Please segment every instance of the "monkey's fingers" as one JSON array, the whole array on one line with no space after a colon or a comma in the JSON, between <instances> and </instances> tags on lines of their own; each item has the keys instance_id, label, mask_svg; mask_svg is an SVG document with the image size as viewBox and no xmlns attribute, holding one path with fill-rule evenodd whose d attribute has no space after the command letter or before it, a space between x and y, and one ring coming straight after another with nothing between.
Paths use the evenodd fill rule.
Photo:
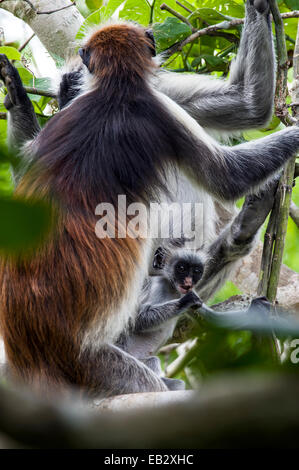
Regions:
<instances>
[{"instance_id":1,"label":"monkey's fingers","mask_svg":"<svg viewBox=\"0 0 299 470\"><path fill-rule=\"evenodd\" d=\"M5 98L4 102L4 106L9 110L13 106L22 103L26 94L26 92L24 88L18 71L10 62L5 54L0 54L0 78L4 83L7 89L8 94Z\"/></svg>"}]
</instances>

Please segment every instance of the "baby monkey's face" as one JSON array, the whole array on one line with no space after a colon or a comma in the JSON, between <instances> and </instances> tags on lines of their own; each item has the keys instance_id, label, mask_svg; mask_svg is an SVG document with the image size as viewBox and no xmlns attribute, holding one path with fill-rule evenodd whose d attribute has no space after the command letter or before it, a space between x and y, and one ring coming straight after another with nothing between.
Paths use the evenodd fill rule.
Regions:
<instances>
[{"instance_id":1,"label":"baby monkey's face","mask_svg":"<svg viewBox=\"0 0 299 470\"><path fill-rule=\"evenodd\" d=\"M174 266L174 283L178 291L182 294L186 294L196 286L200 280L203 274L203 264L197 260L196 262L189 262L185 260L178 260Z\"/></svg>"}]
</instances>

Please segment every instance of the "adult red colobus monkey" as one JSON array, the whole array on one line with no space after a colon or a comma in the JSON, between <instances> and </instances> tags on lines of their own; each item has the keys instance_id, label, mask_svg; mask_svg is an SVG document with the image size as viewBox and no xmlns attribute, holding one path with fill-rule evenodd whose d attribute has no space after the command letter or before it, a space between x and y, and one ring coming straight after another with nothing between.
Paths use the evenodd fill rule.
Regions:
<instances>
[{"instance_id":1,"label":"adult red colobus monkey","mask_svg":"<svg viewBox=\"0 0 299 470\"><path fill-rule=\"evenodd\" d=\"M126 195L128 203L142 201L147 204L168 189L168 175L177 172L179 181L185 181L203 196L211 211L207 220L213 220L214 200L235 200L263 182L279 169L299 148L299 128L293 127L260 140L231 147L222 146L207 134L201 125L223 130L236 130L263 125L271 115L274 84L273 50L267 0L257 13L252 1L247 3L247 18L238 56L228 82L203 79L199 77L158 73L152 57L152 42L144 28L131 24L112 24L101 27L87 41L80 52L84 65L62 77L59 100L63 109L52 118L36 137L39 128L31 106L16 70L4 56L0 55L0 75L9 91L5 103L9 113L10 140L21 144L27 137L35 137L29 148L33 158L27 171L17 185L17 196L39 197L59 203L61 208L55 238L38 251L30 260L3 259L0 274L1 327L11 376L45 389L73 385L81 388L90 396L168 390L163 380L145 365L115 345L117 338L135 316L137 299L145 277L151 251L149 240L132 238L98 239L95 234L95 208L101 201L116 205L118 194ZM82 76L87 74L89 78L89 88L80 93Z\"/></svg>"}]
</instances>

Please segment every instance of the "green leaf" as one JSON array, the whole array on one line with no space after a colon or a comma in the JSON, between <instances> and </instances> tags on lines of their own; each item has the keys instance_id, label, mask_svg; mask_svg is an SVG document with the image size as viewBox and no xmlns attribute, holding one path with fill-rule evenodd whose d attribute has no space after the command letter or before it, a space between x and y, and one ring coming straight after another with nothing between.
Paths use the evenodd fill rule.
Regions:
<instances>
[{"instance_id":1,"label":"green leaf","mask_svg":"<svg viewBox=\"0 0 299 470\"><path fill-rule=\"evenodd\" d=\"M89 15L82 24L78 31L76 35L76 40L82 40L89 32L92 27L100 25L101 22L105 21L112 16L112 15L124 2L124 0L109 0L106 6L103 6Z\"/></svg>"},{"instance_id":2,"label":"green leaf","mask_svg":"<svg viewBox=\"0 0 299 470\"><path fill-rule=\"evenodd\" d=\"M224 70L226 69L228 64L226 60L220 57L206 54L201 54L201 55L195 58L192 63L192 67L195 67L201 63L201 59L204 59L209 70Z\"/></svg>"},{"instance_id":3,"label":"green leaf","mask_svg":"<svg viewBox=\"0 0 299 470\"><path fill-rule=\"evenodd\" d=\"M217 10L219 13L220 9L222 14L227 15L231 17L243 18L245 15L245 10L243 0L236 0L238 1L228 0L225 1L221 0L195 0L195 5L199 8L209 8Z\"/></svg>"},{"instance_id":4,"label":"green leaf","mask_svg":"<svg viewBox=\"0 0 299 470\"><path fill-rule=\"evenodd\" d=\"M298 10L299 8L299 0L284 0L284 2L289 9L292 10Z\"/></svg>"},{"instance_id":5,"label":"green leaf","mask_svg":"<svg viewBox=\"0 0 299 470\"><path fill-rule=\"evenodd\" d=\"M153 9L153 23L157 22L161 23L165 21L167 17L173 17L173 15L166 10L161 10L160 7L163 3L167 3L168 6L177 11L180 9L176 3L176 0L166 0L168 1L162 0L152 0L150 3L152 4L153 1L155 1ZM183 14L185 17L186 11L182 10L185 12Z\"/></svg>"},{"instance_id":6,"label":"green leaf","mask_svg":"<svg viewBox=\"0 0 299 470\"><path fill-rule=\"evenodd\" d=\"M86 0L86 5L89 9L89 10L93 11L99 9L102 5L103 1L101 0Z\"/></svg>"},{"instance_id":7,"label":"green leaf","mask_svg":"<svg viewBox=\"0 0 299 470\"><path fill-rule=\"evenodd\" d=\"M11 167L9 163L1 163L1 159L0 161L0 196L11 196L13 191L13 182L11 170Z\"/></svg>"},{"instance_id":8,"label":"green leaf","mask_svg":"<svg viewBox=\"0 0 299 470\"><path fill-rule=\"evenodd\" d=\"M0 251L11 254L19 254L28 252L28 250L38 246L49 232L51 226L50 209L45 203L39 202L31 202L19 199L0 199Z\"/></svg>"},{"instance_id":9,"label":"green leaf","mask_svg":"<svg viewBox=\"0 0 299 470\"><path fill-rule=\"evenodd\" d=\"M34 78L36 79L31 78L29 83L28 86L33 87L34 87L41 90L42 91L49 91L51 88L51 79L46 77L42 78ZM40 102L41 100L41 95L28 93L28 95L31 101Z\"/></svg>"},{"instance_id":10,"label":"green leaf","mask_svg":"<svg viewBox=\"0 0 299 470\"><path fill-rule=\"evenodd\" d=\"M198 8L189 18L189 20L192 20L196 18L199 18L205 21L210 24L214 24L219 23L226 20L230 20L233 19L229 16L223 14L211 8Z\"/></svg>"},{"instance_id":11,"label":"green leaf","mask_svg":"<svg viewBox=\"0 0 299 470\"><path fill-rule=\"evenodd\" d=\"M23 66L19 61L18 63L14 64L18 70L20 77L24 86L30 86L31 81L33 77L33 75L25 68Z\"/></svg>"},{"instance_id":12,"label":"green leaf","mask_svg":"<svg viewBox=\"0 0 299 470\"><path fill-rule=\"evenodd\" d=\"M0 49L0 54L5 54L9 60L19 60L21 59L21 55L19 51L16 48L8 46L1 46Z\"/></svg>"},{"instance_id":13,"label":"green leaf","mask_svg":"<svg viewBox=\"0 0 299 470\"><path fill-rule=\"evenodd\" d=\"M123 4L125 0L108 0L107 4L105 7L105 19L107 19Z\"/></svg>"},{"instance_id":14,"label":"green leaf","mask_svg":"<svg viewBox=\"0 0 299 470\"><path fill-rule=\"evenodd\" d=\"M57 68L62 68L65 64L65 59L64 59L56 54L52 52L50 55L51 55L51 56L55 62Z\"/></svg>"},{"instance_id":15,"label":"green leaf","mask_svg":"<svg viewBox=\"0 0 299 470\"><path fill-rule=\"evenodd\" d=\"M157 51L160 52L168 48L175 43L189 36L192 32L190 27L178 19L174 17L168 17L163 24L155 24L153 27L153 31L155 36Z\"/></svg>"},{"instance_id":16,"label":"green leaf","mask_svg":"<svg viewBox=\"0 0 299 470\"><path fill-rule=\"evenodd\" d=\"M99 9L94 12L88 16L84 22L83 22L76 35L76 39L78 40L82 40L88 33L89 29L95 25L99 25L101 21L101 9Z\"/></svg>"},{"instance_id":17,"label":"green leaf","mask_svg":"<svg viewBox=\"0 0 299 470\"><path fill-rule=\"evenodd\" d=\"M43 91L49 91L49 90L51 87L51 79L47 77L42 77L44 78L39 78L31 79L29 86L33 87L33 86Z\"/></svg>"},{"instance_id":18,"label":"green leaf","mask_svg":"<svg viewBox=\"0 0 299 470\"><path fill-rule=\"evenodd\" d=\"M119 18L126 19L126 20L135 21L144 26L148 25L150 16L150 9L149 5L146 0L127 0L124 5L123 9L119 12Z\"/></svg>"}]
</instances>

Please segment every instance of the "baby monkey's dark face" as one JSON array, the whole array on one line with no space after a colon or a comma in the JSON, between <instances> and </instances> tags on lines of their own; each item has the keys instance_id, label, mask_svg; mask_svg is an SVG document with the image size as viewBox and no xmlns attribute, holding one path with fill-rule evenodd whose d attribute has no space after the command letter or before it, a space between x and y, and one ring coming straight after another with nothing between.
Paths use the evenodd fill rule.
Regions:
<instances>
[{"instance_id":1,"label":"baby monkey's dark face","mask_svg":"<svg viewBox=\"0 0 299 470\"><path fill-rule=\"evenodd\" d=\"M185 294L191 290L197 285L203 274L203 264L198 262L194 263L189 262L184 260L179 260L174 267L174 282L177 289L181 294Z\"/></svg>"}]
</instances>

